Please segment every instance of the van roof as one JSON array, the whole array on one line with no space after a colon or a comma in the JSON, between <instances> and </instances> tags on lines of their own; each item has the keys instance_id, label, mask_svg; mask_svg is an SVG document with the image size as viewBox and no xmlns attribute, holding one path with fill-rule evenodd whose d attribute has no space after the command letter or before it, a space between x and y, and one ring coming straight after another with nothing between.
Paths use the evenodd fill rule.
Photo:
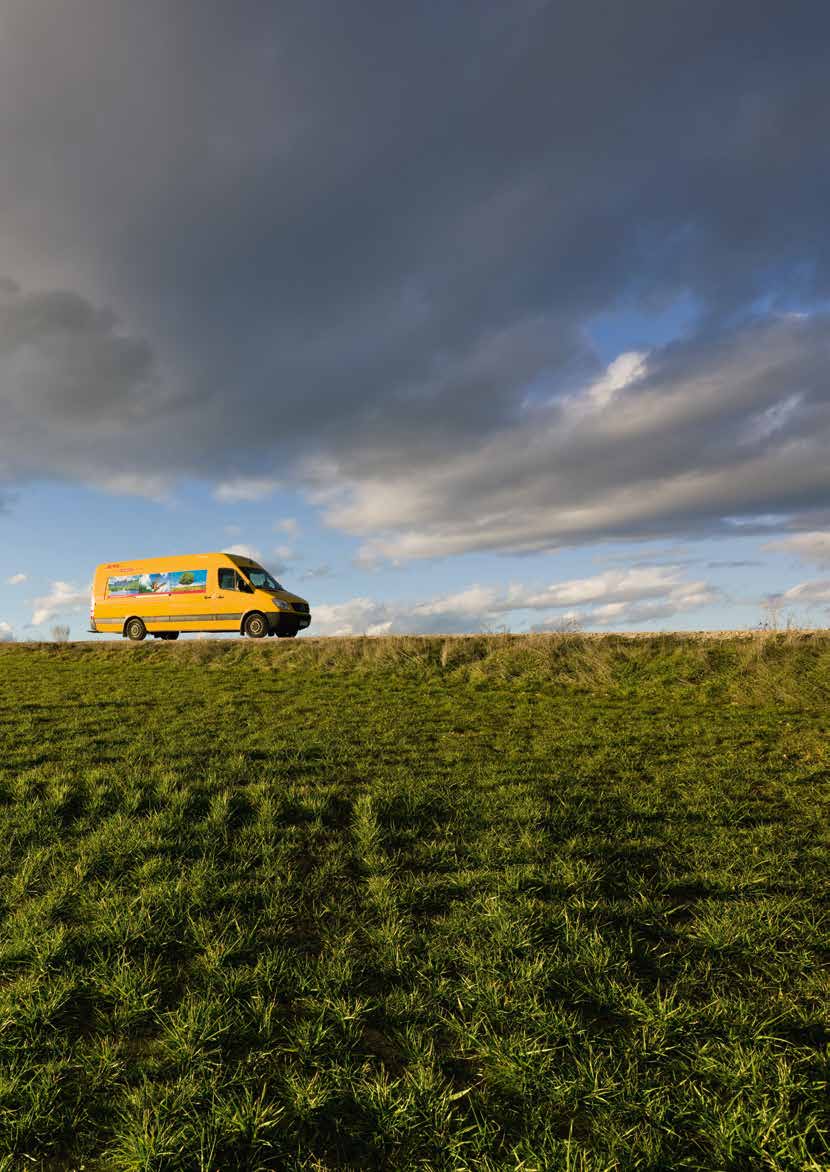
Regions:
<instances>
[{"instance_id":1,"label":"van roof","mask_svg":"<svg viewBox=\"0 0 830 1172\"><path fill-rule=\"evenodd\" d=\"M162 562L196 562L218 558L223 558L238 566L249 566L258 567L259 563L249 557L223 551L213 551L205 553L161 555L118 560L99 564L97 570L117 570L122 567L129 567L139 564Z\"/></svg>"},{"instance_id":2,"label":"van roof","mask_svg":"<svg viewBox=\"0 0 830 1172\"><path fill-rule=\"evenodd\" d=\"M248 566L259 567L260 563L249 557L236 554L224 553L220 555L228 558L238 566Z\"/></svg>"}]
</instances>

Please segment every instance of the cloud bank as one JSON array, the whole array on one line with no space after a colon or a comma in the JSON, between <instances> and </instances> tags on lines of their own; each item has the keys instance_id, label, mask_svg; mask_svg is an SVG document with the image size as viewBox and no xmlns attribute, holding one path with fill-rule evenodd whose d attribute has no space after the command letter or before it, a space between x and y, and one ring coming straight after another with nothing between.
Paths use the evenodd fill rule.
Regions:
<instances>
[{"instance_id":1,"label":"cloud bank","mask_svg":"<svg viewBox=\"0 0 830 1172\"><path fill-rule=\"evenodd\" d=\"M600 539L643 538L736 533L732 515L741 515L760 532L771 525L763 516L774 511L800 513L818 507L830 492L830 463L823 454L830 439L830 400L826 373L830 350L830 319L820 315L810 320L784 318L673 345L630 364L626 379L612 368L599 381L526 412L526 419L451 460L408 459L403 440L390 464L371 476L365 465L357 473L348 459L321 472L322 494L332 523L356 534L381 533L366 545L363 556L405 559L480 550L534 551ZM775 426L755 427L780 401L783 388L800 385L799 405L775 416Z\"/></svg>"},{"instance_id":2,"label":"cloud bank","mask_svg":"<svg viewBox=\"0 0 830 1172\"><path fill-rule=\"evenodd\" d=\"M516 584L504 589L476 584L460 592L431 599L390 604L362 596L339 604L314 606L314 633L322 635L468 633L510 625L510 615L524 627L528 612L540 620L532 624L531 630L552 630L571 625L624 628L629 625L666 618L698 609L718 601L719 592L706 582L684 580L680 567L640 567L624 570L610 570L590 578L561 582L539 589Z\"/></svg>"},{"instance_id":3,"label":"cloud bank","mask_svg":"<svg viewBox=\"0 0 830 1172\"><path fill-rule=\"evenodd\" d=\"M465 2L451 5L283 4L89 0L54 6L7 0L0 43L0 241L6 278L0 291L0 494L33 478L65 478L159 498L183 476L204 477L230 505L264 499L277 482L307 489L336 527L365 539L365 558L407 559L485 550L532 551L597 540L730 533L735 517L764 533L782 513L809 530L830 506L828 370L830 256L827 229L830 9L799 2L785 20L772 3L636 5ZM679 341L649 343L647 324L620 330L615 364L601 360L595 340L599 322L672 316L679 304L694 307Z\"/></svg>"}]
</instances>

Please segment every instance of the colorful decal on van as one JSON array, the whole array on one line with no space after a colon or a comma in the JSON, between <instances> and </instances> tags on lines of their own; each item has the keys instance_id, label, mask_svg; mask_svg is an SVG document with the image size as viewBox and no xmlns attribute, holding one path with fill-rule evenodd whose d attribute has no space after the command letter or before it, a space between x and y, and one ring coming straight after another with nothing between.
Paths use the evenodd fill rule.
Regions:
<instances>
[{"instance_id":1,"label":"colorful decal on van","mask_svg":"<svg viewBox=\"0 0 830 1172\"><path fill-rule=\"evenodd\" d=\"M135 574L122 577L110 577L107 582L107 597L127 597L152 595L156 596L206 593L207 569L197 569L163 573Z\"/></svg>"}]
</instances>

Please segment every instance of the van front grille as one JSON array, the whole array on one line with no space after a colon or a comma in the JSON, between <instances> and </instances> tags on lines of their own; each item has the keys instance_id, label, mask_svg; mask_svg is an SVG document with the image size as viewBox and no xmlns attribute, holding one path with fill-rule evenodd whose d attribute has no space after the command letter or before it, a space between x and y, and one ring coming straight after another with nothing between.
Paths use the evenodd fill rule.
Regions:
<instances>
[{"instance_id":1,"label":"van front grille","mask_svg":"<svg viewBox=\"0 0 830 1172\"><path fill-rule=\"evenodd\" d=\"M292 606L295 611L301 613L305 614L309 613L309 607L307 603L296 602L292 602Z\"/></svg>"}]
</instances>

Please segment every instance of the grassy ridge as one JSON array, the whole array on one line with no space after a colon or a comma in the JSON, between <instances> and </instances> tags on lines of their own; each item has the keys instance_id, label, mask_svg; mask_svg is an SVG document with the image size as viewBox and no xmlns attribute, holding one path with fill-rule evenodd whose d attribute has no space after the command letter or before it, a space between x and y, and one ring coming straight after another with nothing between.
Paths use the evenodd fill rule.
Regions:
<instances>
[{"instance_id":1,"label":"grassy ridge","mask_svg":"<svg viewBox=\"0 0 830 1172\"><path fill-rule=\"evenodd\" d=\"M828 1032L827 926L830 639L826 637L595 639L570 637L272 641L0 647L0 1169L464 1168L479 1169L798 1169L827 1167Z\"/></svg>"}]
</instances>

